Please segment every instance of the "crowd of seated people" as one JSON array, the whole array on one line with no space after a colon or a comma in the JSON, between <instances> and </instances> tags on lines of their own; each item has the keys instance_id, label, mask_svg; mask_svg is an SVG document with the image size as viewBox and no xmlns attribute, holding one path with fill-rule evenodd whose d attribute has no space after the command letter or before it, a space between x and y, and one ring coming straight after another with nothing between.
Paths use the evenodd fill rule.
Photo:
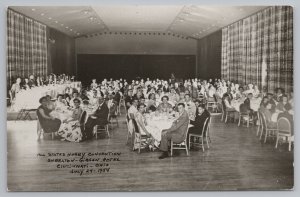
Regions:
<instances>
[{"instance_id":1,"label":"crowd of seated people","mask_svg":"<svg viewBox=\"0 0 300 197\"><path fill-rule=\"evenodd\" d=\"M15 81L11 86L9 90L9 95L11 100L15 100L13 99L17 96L15 95L22 90L27 90L32 88L35 87L43 86L53 84L62 84L68 82L74 81L74 76L70 76L63 74L59 75L51 74L45 77L43 76L37 76L31 75L27 78L26 76L25 78L17 77Z\"/></svg>"},{"instance_id":2,"label":"crowd of seated people","mask_svg":"<svg viewBox=\"0 0 300 197\"><path fill-rule=\"evenodd\" d=\"M164 152L160 158L165 158L167 155L168 145L171 139L179 142L183 138L171 137L177 132L182 133L188 121L195 126L189 129L189 133L201 132L205 118L210 116L205 104L208 102L216 102L226 107L226 111L231 111L235 112L236 108L232 104L233 100L242 100L239 109L242 111L247 111L251 116L255 116L257 112L251 108L253 100L257 99L261 99L259 111L265 114L268 123L275 126L277 117L286 116L292 123L293 119L293 102L292 93L287 96L282 89L278 89L274 95L265 91L260 92L256 85L249 84L245 86L219 79L201 80L196 78L178 82L171 80L162 80L158 79L152 80L148 79L144 80L143 79L128 81L126 79L110 80L105 79L98 83L96 79L93 79L91 85L80 92L74 92L70 95L66 89L66 95L59 95L55 103L56 108L65 105L73 109L78 109L78 103L84 108L84 106L93 106L94 111L88 117L83 131L74 133L80 133L75 137L79 141L93 138L93 127L96 125L104 125L108 123L107 114L116 115L122 103L126 111L128 121L134 119L137 124L132 126L138 126L139 130L150 138L149 143L150 147L158 147ZM157 129L146 124L144 118L145 113L153 113L151 112L168 113L177 113L176 118L171 128L162 132L160 146L154 141L160 133ZM74 119L59 124L67 124L74 125L78 124L78 118L74 113ZM73 141L75 140L63 138L66 140ZM57 119L55 124L59 125ZM276 120L273 116L277 116ZM62 128L69 128L67 126Z\"/></svg>"}]
</instances>

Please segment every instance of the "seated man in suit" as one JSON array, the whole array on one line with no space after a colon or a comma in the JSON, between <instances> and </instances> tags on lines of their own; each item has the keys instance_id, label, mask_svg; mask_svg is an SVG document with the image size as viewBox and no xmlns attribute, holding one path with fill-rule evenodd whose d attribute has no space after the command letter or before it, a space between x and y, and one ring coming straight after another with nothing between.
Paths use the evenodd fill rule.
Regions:
<instances>
[{"instance_id":1,"label":"seated man in suit","mask_svg":"<svg viewBox=\"0 0 300 197\"><path fill-rule=\"evenodd\" d=\"M83 134L83 135L85 139L89 139L93 137L93 129L95 125L104 126L109 122L107 121L109 110L107 105L103 97L99 97L101 98L98 98L98 106L95 112L91 115L89 117L85 125L85 130Z\"/></svg>"},{"instance_id":2,"label":"seated man in suit","mask_svg":"<svg viewBox=\"0 0 300 197\"><path fill-rule=\"evenodd\" d=\"M186 133L188 126L189 122L189 118L188 114L184 108L185 108L185 105L183 103L179 103L178 105L179 117L178 119L174 121L171 127L171 128L162 131L162 133L160 146L160 150L164 152L163 153L159 158L159 159L163 159L167 157L168 157L168 144L169 146L171 140L175 143L179 143L183 142L186 138Z\"/></svg>"}]
</instances>

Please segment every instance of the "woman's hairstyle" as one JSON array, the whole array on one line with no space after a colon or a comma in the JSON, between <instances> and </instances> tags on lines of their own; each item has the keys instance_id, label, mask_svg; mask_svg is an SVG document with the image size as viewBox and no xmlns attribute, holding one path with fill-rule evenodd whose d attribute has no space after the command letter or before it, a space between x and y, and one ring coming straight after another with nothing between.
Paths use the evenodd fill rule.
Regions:
<instances>
[{"instance_id":1,"label":"woman's hairstyle","mask_svg":"<svg viewBox=\"0 0 300 197\"><path fill-rule=\"evenodd\" d=\"M139 104L137 107L137 109L140 109L141 106L147 107L146 106L145 104Z\"/></svg>"},{"instance_id":2,"label":"woman's hairstyle","mask_svg":"<svg viewBox=\"0 0 300 197\"><path fill-rule=\"evenodd\" d=\"M168 99L166 100L169 101L169 97L167 96L163 96L161 99L162 102L164 98Z\"/></svg>"},{"instance_id":3,"label":"woman's hairstyle","mask_svg":"<svg viewBox=\"0 0 300 197\"><path fill-rule=\"evenodd\" d=\"M77 102L80 104L82 102L78 99L76 97L73 101L74 103Z\"/></svg>"},{"instance_id":4,"label":"woman's hairstyle","mask_svg":"<svg viewBox=\"0 0 300 197\"><path fill-rule=\"evenodd\" d=\"M46 97L44 96L39 99L39 103L42 103L44 99L45 101L46 99Z\"/></svg>"},{"instance_id":5,"label":"woman's hairstyle","mask_svg":"<svg viewBox=\"0 0 300 197\"><path fill-rule=\"evenodd\" d=\"M152 95L156 95L154 93L150 93L148 96L149 101L150 100Z\"/></svg>"},{"instance_id":6,"label":"woman's hairstyle","mask_svg":"<svg viewBox=\"0 0 300 197\"><path fill-rule=\"evenodd\" d=\"M61 94L58 94L57 97L58 99L61 95L61 97L65 97Z\"/></svg>"}]
</instances>

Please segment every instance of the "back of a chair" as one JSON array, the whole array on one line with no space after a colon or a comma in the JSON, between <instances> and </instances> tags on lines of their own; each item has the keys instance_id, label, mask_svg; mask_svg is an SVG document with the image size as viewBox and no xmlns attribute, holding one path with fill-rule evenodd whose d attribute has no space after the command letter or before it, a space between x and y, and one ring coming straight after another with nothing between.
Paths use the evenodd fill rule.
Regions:
<instances>
[{"instance_id":1,"label":"back of a chair","mask_svg":"<svg viewBox=\"0 0 300 197\"><path fill-rule=\"evenodd\" d=\"M265 115L261 112L259 112L259 116L261 120L262 127L266 129L268 129L266 120Z\"/></svg>"},{"instance_id":2,"label":"back of a chair","mask_svg":"<svg viewBox=\"0 0 300 197\"><path fill-rule=\"evenodd\" d=\"M292 135L291 134L291 127L290 123L288 119L284 117L280 117L277 122L278 132L281 133L289 135L288 134Z\"/></svg>"},{"instance_id":3,"label":"back of a chair","mask_svg":"<svg viewBox=\"0 0 300 197\"><path fill-rule=\"evenodd\" d=\"M188 122L185 134L184 135L184 139L188 138L187 137L188 132L190 123L190 120L188 120Z\"/></svg>"},{"instance_id":4,"label":"back of a chair","mask_svg":"<svg viewBox=\"0 0 300 197\"><path fill-rule=\"evenodd\" d=\"M208 119L206 128L205 132L205 136L209 136L211 123L211 117L208 117L209 121Z\"/></svg>"},{"instance_id":5,"label":"back of a chair","mask_svg":"<svg viewBox=\"0 0 300 197\"><path fill-rule=\"evenodd\" d=\"M134 129L135 133L140 133L138 126L138 125L135 119L131 119L134 126Z\"/></svg>"},{"instance_id":6,"label":"back of a chair","mask_svg":"<svg viewBox=\"0 0 300 197\"><path fill-rule=\"evenodd\" d=\"M88 112L84 111L82 113L79 121L80 125L84 125L86 120L87 114L87 113Z\"/></svg>"},{"instance_id":7,"label":"back of a chair","mask_svg":"<svg viewBox=\"0 0 300 197\"><path fill-rule=\"evenodd\" d=\"M208 129L208 125L210 118L211 117L207 117L204 122L202 130L202 135L201 133L202 137L204 134L205 132L205 135Z\"/></svg>"}]
</instances>

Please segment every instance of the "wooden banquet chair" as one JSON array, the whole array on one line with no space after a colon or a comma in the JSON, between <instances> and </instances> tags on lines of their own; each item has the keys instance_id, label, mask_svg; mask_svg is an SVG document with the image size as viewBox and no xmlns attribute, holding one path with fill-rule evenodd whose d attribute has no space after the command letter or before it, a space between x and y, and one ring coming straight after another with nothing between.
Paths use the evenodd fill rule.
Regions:
<instances>
[{"instance_id":1,"label":"wooden banquet chair","mask_svg":"<svg viewBox=\"0 0 300 197\"><path fill-rule=\"evenodd\" d=\"M291 151L292 137L292 132L291 125L288 119L284 117L280 117L277 122L277 126L278 130L276 139L276 143L275 148L277 148L278 144L279 138L282 137L284 138L285 136L288 140L289 146L289 151Z\"/></svg>"},{"instance_id":2,"label":"wooden banquet chair","mask_svg":"<svg viewBox=\"0 0 300 197\"><path fill-rule=\"evenodd\" d=\"M146 146L146 142L150 139L147 135L143 135L140 131L138 127L137 123L135 119L131 119L132 122L134 126L133 127L133 131L134 137L133 142L134 140L133 146L133 150L135 150L135 148L134 144L138 144L138 152L140 155L140 150L145 148ZM154 150L153 148L152 150Z\"/></svg>"},{"instance_id":3,"label":"wooden banquet chair","mask_svg":"<svg viewBox=\"0 0 300 197\"><path fill-rule=\"evenodd\" d=\"M39 140L40 138L40 136L43 135L43 137L45 133L42 127L41 126L38 116L37 117L37 135ZM50 133L51 135L52 140L53 140L55 136L54 137L54 132Z\"/></svg>"},{"instance_id":4,"label":"wooden banquet chair","mask_svg":"<svg viewBox=\"0 0 300 197\"><path fill-rule=\"evenodd\" d=\"M108 137L109 138L110 138L109 125L109 114L108 112L107 121L108 121L107 124L103 125L95 125L94 128L94 133L97 140L98 138L98 134L103 134L103 133L107 135Z\"/></svg>"},{"instance_id":5,"label":"wooden banquet chair","mask_svg":"<svg viewBox=\"0 0 300 197\"><path fill-rule=\"evenodd\" d=\"M117 107L117 112L120 116L121 114L121 107L123 106L126 112L126 105L125 100L123 95L122 94L119 102L119 103Z\"/></svg>"},{"instance_id":6,"label":"wooden banquet chair","mask_svg":"<svg viewBox=\"0 0 300 197\"><path fill-rule=\"evenodd\" d=\"M171 156L173 156L173 150L186 150L187 157L188 155L189 157L189 152L187 144L187 137L188 137L187 135L189 127L190 122L189 120L188 126L186 130L185 136L185 140L183 142L179 143L174 143L171 139Z\"/></svg>"},{"instance_id":7,"label":"wooden banquet chair","mask_svg":"<svg viewBox=\"0 0 300 197\"><path fill-rule=\"evenodd\" d=\"M207 145L207 148L209 148L210 137L209 133L211 121L211 117L207 117L205 121L202 129L202 133L201 135L197 134L189 134L189 149L191 148L191 144L199 144L202 148L203 153L205 149L204 146L204 137ZM191 139L192 137L196 138L194 142L191 141ZM199 142L199 143L196 142L197 138Z\"/></svg>"},{"instance_id":8,"label":"wooden banquet chair","mask_svg":"<svg viewBox=\"0 0 300 197\"><path fill-rule=\"evenodd\" d=\"M112 130L113 123L112 120L116 120L113 122L116 123L117 127L119 127L118 119L117 114L117 109L114 114L113 112L112 114L111 109L109 109L108 122L108 123L110 126Z\"/></svg>"},{"instance_id":9,"label":"wooden banquet chair","mask_svg":"<svg viewBox=\"0 0 300 197\"><path fill-rule=\"evenodd\" d=\"M251 121L250 117L251 119L250 114L250 112L248 111L243 111L243 105L245 104L241 104L240 107L239 115L238 126L240 126L241 120L243 123L245 119L247 123L247 128L248 128L250 123L253 124L254 124L253 117Z\"/></svg>"},{"instance_id":10,"label":"wooden banquet chair","mask_svg":"<svg viewBox=\"0 0 300 197\"><path fill-rule=\"evenodd\" d=\"M262 131L260 137L261 140L262 136L264 130L265 132L265 136L264 143L266 143L267 138L270 137L276 137L275 133L278 131L277 127L273 127L273 128L268 125L264 114L260 112L259 112L260 113L259 115L262 121Z\"/></svg>"},{"instance_id":11,"label":"wooden banquet chair","mask_svg":"<svg viewBox=\"0 0 300 197\"><path fill-rule=\"evenodd\" d=\"M227 111L226 107L224 103L224 101L222 101L222 114L221 121L224 121L226 124L228 120L228 116L231 114L233 114L237 112L235 111Z\"/></svg>"}]
</instances>

